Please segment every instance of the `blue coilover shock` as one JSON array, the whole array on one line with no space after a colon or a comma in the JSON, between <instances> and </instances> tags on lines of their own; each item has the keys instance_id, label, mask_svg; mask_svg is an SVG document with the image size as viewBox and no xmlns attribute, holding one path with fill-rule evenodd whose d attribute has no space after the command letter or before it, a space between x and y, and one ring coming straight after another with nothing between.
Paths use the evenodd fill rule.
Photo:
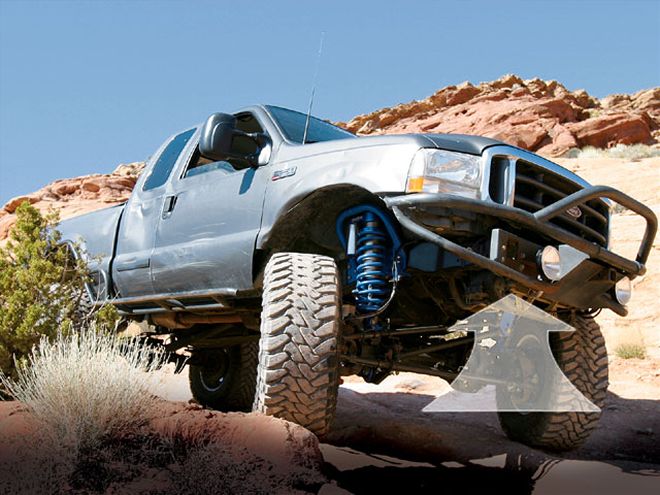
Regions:
<instances>
[{"instance_id":1,"label":"blue coilover shock","mask_svg":"<svg viewBox=\"0 0 660 495\"><path fill-rule=\"evenodd\" d=\"M356 251L356 258L355 273L356 283L354 291L358 313L365 314L378 311L388 300L392 292L392 287L389 281L392 269L391 248L389 244L387 234L379 218L373 213L367 210L356 223L355 241Z\"/></svg>"}]
</instances>

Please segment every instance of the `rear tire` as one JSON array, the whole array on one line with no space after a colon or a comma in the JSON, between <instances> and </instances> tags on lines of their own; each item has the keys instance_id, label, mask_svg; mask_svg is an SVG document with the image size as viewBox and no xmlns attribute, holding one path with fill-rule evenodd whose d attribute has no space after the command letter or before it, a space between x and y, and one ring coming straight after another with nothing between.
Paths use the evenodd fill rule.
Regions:
<instances>
[{"instance_id":1,"label":"rear tire","mask_svg":"<svg viewBox=\"0 0 660 495\"><path fill-rule=\"evenodd\" d=\"M205 356L204 365L189 365L189 382L191 392L195 400L204 406L223 411L237 411L250 412L255 393L258 357L258 342L254 341L217 350Z\"/></svg>"},{"instance_id":2,"label":"rear tire","mask_svg":"<svg viewBox=\"0 0 660 495\"><path fill-rule=\"evenodd\" d=\"M596 321L589 317L578 316L570 323L576 330L571 332L552 333L550 342L553 354L560 369L579 391L594 404L600 408L604 406L608 384L608 361L604 338ZM537 412L524 414L511 412L500 412L498 417L505 434L511 439L531 446L554 451L564 451L577 448L588 438L600 419L600 413L566 412Z\"/></svg>"},{"instance_id":3,"label":"rear tire","mask_svg":"<svg viewBox=\"0 0 660 495\"><path fill-rule=\"evenodd\" d=\"M337 344L340 326L340 296L339 279L336 264L332 258L313 254L279 253L273 256L268 263L265 271L258 374L254 410L299 424L320 436L327 434L334 417L338 391L339 367Z\"/></svg>"}]
</instances>

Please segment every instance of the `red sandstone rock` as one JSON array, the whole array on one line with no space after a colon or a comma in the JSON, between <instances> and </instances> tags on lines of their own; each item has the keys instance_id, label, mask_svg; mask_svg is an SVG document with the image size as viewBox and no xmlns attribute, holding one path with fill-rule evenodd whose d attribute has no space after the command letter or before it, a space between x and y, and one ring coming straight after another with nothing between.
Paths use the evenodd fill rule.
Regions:
<instances>
[{"instance_id":1,"label":"red sandstone rock","mask_svg":"<svg viewBox=\"0 0 660 495\"><path fill-rule=\"evenodd\" d=\"M639 143L650 144L653 140L649 126L645 118L641 115L622 113L614 113L601 116L569 125L568 128L575 137L580 147L589 146L604 148L613 146L617 144L632 144Z\"/></svg>"},{"instance_id":2,"label":"red sandstone rock","mask_svg":"<svg viewBox=\"0 0 660 495\"><path fill-rule=\"evenodd\" d=\"M3 209L8 213L14 213L17 208L24 202L28 202L32 204L39 202L39 198L33 195L27 196L21 196L13 198L6 204L4 205Z\"/></svg>"},{"instance_id":3,"label":"red sandstone rock","mask_svg":"<svg viewBox=\"0 0 660 495\"><path fill-rule=\"evenodd\" d=\"M618 144L655 143L660 137L660 87L644 90L632 95L612 95L601 100L590 96L583 88L572 92L556 81L543 81L538 78L524 81L515 75L507 75L495 81L474 86L469 82L441 89L425 100L416 101L358 116L342 126L361 135L422 132L475 134L498 138L509 143L551 156L560 156L571 148L587 146L608 147Z\"/></svg>"},{"instance_id":4,"label":"red sandstone rock","mask_svg":"<svg viewBox=\"0 0 660 495\"><path fill-rule=\"evenodd\" d=\"M0 211L0 242L8 237L9 231L16 221L14 212L22 202L28 201L41 211L45 212L51 209L57 210L63 219L78 215L124 202L129 198L136 181L145 164L137 161L136 163L121 165L111 174L97 174L75 178L58 180L31 194L14 198L7 203Z\"/></svg>"}]
</instances>

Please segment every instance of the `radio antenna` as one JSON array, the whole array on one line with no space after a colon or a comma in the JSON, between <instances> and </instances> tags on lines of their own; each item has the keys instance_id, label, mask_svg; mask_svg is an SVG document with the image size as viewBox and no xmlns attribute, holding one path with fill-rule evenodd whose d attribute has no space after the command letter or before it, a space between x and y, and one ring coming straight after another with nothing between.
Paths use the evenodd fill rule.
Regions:
<instances>
[{"instance_id":1,"label":"radio antenna","mask_svg":"<svg viewBox=\"0 0 660 495\"><path fill-rule=\"evenodd\" d=\"M305 125L303 137L302 144L306 143L308 131L316 88L317 79L319 70L325 34L325 31L323 31L320 38L320 42L315 71L313 80L307 115Z\"/></svg>"}]
</instances>

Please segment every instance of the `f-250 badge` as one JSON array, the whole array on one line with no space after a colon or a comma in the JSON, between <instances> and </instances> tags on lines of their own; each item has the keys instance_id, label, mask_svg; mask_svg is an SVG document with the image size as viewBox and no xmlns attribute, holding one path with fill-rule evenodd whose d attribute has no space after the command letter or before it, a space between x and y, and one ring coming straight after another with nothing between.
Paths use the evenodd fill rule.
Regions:
<instances>
[{"instance_id":1,"label":"f-250 badge","mask_svg":"<svg viewBox=\"0 0 660 495\"><path fill-rule=\"evenodd\" d=\"M294 167L296 166L284 169L275 171L272 176L272 181L276 181L281 179L295 175L296 171L297 171L297 167Z\"/></svg>"}]
</instances>

